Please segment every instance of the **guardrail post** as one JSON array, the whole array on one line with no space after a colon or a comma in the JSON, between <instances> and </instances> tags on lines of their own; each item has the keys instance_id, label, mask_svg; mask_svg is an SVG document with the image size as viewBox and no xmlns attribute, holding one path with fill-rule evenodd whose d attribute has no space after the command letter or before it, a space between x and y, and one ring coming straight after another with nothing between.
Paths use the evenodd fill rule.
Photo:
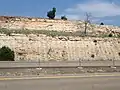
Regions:
<instances>
[{"instance_id":1,"label":"guardrail post","mask_svg":"<svg viewBox=\"0 0 120 90\"><path fill-rule=\"evenodd\" d=\"M115 60L114 59L112 60L113 66L114 68L115 66Z\"/></svg>"},{"instance_id":2,"label":"guardrail post","mask_svg":"<svg viewBox=\"0 0 120 90\"><path fill-rule=\"evenodd\" d=\"M116 69L115 63L115 59L113 57L112 61L112 65L111 68Z\"/></svg>"},{"instance_id":3,"label":"guardrail post","mask_svg":"<svg viewBox=\"0 0 120 90\"><path fill-rule=\"evenodd\" d=\"M38 59L38 66L40 69L40 59Z\"/></svg>"},{"instance_id":4,"label":"guardrail post","mask_svg":"<svg viewBox=\"0 0 120 90\"><path fill-rule=\"evenodd\" d=\"M81 61L79 57L79 67L81 67Z\"/></svg>"}]
</instances>

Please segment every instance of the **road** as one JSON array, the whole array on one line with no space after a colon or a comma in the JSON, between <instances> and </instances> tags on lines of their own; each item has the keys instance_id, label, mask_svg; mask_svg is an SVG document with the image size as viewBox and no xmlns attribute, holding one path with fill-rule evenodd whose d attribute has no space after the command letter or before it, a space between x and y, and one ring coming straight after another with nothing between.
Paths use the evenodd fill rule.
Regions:
<instances>
[{"instance_id":1,"label":"road","mask_svg":"<svg viewBox=\"0 0 120 90\"><path fill-rule=\"evenodd\" d=\"M101 76L99 77L75 77L69 78L71 77L67 78L68 77L61 78L63 77L55 78L46 78L36 79L20 80L10 80L0 81L0 90L120 90L120 76Z\"/></svg>"},{"instance_id":2,"label":"road","mask_svg":"<svg viewBox=\"0 0 120 90\"><path fill-rule=\"evenodd\" d=\"M119 61L115 61L114 63L111 61L58 61L54 62L56 61L42 62L38 63L40 62L30 62L22 61L24 62L19 61L11 62L0 62L0 68L6 68L21 67L71 67L86 66L112 66L114 64L116 66L120 66L120 59Z\"/></svg>"}]
</instances>

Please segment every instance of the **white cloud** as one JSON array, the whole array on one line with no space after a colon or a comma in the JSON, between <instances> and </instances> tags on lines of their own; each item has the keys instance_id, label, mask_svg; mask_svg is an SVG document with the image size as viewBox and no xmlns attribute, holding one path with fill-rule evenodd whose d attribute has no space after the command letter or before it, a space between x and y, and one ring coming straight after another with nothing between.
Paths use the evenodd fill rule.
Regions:
<instances>
[{"instance_id":1,"label":"white cloud","mask_svg":"<svg viewBox=\"0 0 120 90\"><path fill-rule=\"evenodd\" d=\"M120 6L117 5L113 2L106 2L102 0L103 1L93 1L95 0L92 1L79 4L76 5L71 8L67 8L64 12L65 15L70 19L81 19L81 16L83 18L84 17L84 13L87 12L91 13L93 17L100 18L106 17L109 16L109 17L112 16L120 15Z\"/></svg>"}]
</instances>

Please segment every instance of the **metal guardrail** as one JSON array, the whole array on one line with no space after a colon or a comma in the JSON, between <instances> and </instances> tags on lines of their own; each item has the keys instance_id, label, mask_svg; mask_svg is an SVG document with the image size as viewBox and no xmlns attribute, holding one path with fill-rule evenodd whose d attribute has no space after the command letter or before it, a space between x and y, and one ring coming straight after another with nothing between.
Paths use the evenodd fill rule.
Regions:
<instances>
[{"instance_id":1,"label":"metal guardrail","mask_svg":"<svg viewBox=\"0 0 120 90\"><path fill-rule=\"evenodd\" d=\"M35 62L30 61L32 62L21 61L23 62L19 61L8 62L10 61L6 62L0 62L0 68L26 68L30 67L31 68L44 67L48 68L46 67L83 67L87 66L85 67L90 66L88 67L92 66L90 67L95 66L97 67L98 65L99 67L102 66L120 66L120 61L113 61L115 62L111 61L82 61L78 60L80 61L56 61L42 62L44 61L40 62L41 61Z\"/></svg>"}]
</instances>

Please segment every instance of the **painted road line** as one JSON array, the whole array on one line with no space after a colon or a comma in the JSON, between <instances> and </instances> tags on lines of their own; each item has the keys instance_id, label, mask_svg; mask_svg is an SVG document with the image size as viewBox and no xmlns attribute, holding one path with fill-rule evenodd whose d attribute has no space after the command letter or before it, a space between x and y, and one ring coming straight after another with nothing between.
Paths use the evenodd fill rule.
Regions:
<instances>
[{"instance_id":1,"label":"painted road line","mask_svg":"<svg viewBox=\"0 0 120 90\"><path fill-rule=\"evenodd\" d=\"M0 81L11 80L27 80L40 79L66 79L75 78L79 78L92 77L107 77L120 76L120 74L109 74L103 75L99 75L95 74L97 75L88 75L74 76L54 76L40 77L29 77L15 78L0 78Z\"/></svg>"}]
</instances>

